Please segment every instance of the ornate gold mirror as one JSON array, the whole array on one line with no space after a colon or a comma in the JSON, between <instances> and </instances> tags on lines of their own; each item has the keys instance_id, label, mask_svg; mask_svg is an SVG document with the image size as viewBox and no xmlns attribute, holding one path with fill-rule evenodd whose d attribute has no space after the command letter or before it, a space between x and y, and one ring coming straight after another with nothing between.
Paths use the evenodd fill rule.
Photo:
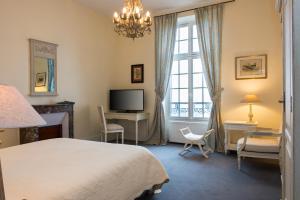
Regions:
<instances>
[{"instance_id":1,"label":"ornate gold mirror","mask_svg":"<svg viewBox=\"0 0 300 200\"><path fill-rule=\"evenodd\" d=\"M30 59L31 83L30 81L31 86L30 95L33 96L57 96L57 47L58 45L51 43L46 42L32 39L30 39Z\"/></svg>"}]
</instances>

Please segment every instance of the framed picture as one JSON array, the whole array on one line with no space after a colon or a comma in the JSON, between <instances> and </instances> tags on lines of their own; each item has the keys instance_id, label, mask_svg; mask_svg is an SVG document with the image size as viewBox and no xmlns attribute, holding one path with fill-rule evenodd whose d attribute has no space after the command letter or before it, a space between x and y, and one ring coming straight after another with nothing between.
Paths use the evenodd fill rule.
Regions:
<instances>
[{"instance_id":1,"label":"framed picture","mask_svg":"<svg viewBox=\"0 0 300 200\"><path fill-rule=\"evenodd\" d=\"M267 77L267 55L255 55L257 56L252 56L236 57L235 60L235 79L237 80L250 79L266 79Z\"/></svg>"},{"instance_id":2,"label":"framed picture","mask_svg":"<svg viewBox=\"0 0 300 200\"><path fill-rule=\"evenodd\" d=\"M36 74L35 87L41 87L46 86L46 72L42 72L44 73L38 73Z\"/></svg>"},{"instance_id":3,"label":"framed picture","mask_svg":"<svg viewBox=\"0 0 300 200\"><path fill-rule=\"evenodd\" d=\"M142 64L138 64L136 65L132 65L131 68L131 82L134 83L144 83L144 65Z\"/></svg>"}]
</instances>

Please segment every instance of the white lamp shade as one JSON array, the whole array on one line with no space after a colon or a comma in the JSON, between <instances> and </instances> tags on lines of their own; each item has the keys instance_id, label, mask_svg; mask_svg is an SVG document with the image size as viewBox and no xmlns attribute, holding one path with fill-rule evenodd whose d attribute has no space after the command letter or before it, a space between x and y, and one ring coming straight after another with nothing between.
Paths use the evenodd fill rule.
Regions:
<instances>
[{"instance_id":1,"label":"white lamp shade","mask_svg":"<svg viewBox=\"0 0 300 200\"><path fill-rule=\"evenodd\" d=\"M260 100L257 95L253 94L247 94L247 96L246 94L240 102L243 103L250 103L248 104L255 103L259 103L260 101Z\"/></svg>"},{"instance_id":2,"label":"white lamp shade","mask_svg":"<svg viewBox=\"0 0 300 200\"><path fill-rule=\"evenodd\" d=\"M47 124L44 120L34 109L18 90L14 87L5 85L0 85L0 128L21 128L41 126Z\"/></svg>"}]
</instances>

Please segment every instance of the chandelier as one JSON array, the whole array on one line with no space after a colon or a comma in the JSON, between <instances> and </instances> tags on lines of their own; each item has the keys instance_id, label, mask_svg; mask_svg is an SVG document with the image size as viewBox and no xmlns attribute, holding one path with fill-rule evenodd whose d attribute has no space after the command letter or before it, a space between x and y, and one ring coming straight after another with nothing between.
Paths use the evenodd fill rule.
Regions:
<instances>
[{"instance_id":1,"label":"chandelier","mask_svg":"<svg viewBox=\"0 0 300 200\"><path fill-rule=\"evenodd\" d=\"M133 39L143 37L145 33L149 33L150 35L151 29L152 21L149 10L144 15L142 4L140 0L125 0L124 2L124 6L122 11L123 12L119 14L116 12L114 13L113 22L115 25L115 32L116 32L121 36L127 37Z\"/></svg>"}]
</instances>

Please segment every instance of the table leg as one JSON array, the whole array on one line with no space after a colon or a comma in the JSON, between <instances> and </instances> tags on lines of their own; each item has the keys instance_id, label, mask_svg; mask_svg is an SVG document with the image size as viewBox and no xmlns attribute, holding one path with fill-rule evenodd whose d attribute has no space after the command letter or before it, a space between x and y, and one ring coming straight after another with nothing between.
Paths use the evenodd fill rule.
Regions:
<instances>
[{"instance_id":1,"label":"table leg","mask_svg":"<svg viewBox=\"0 0 300 200\"><path fill-rule=\"evenodd\" d=\"M136 130L135 129L136 135L136 145L138 145L138 121L137 120L135 124L135 128Z\"/></svg>"}]
</instances>

